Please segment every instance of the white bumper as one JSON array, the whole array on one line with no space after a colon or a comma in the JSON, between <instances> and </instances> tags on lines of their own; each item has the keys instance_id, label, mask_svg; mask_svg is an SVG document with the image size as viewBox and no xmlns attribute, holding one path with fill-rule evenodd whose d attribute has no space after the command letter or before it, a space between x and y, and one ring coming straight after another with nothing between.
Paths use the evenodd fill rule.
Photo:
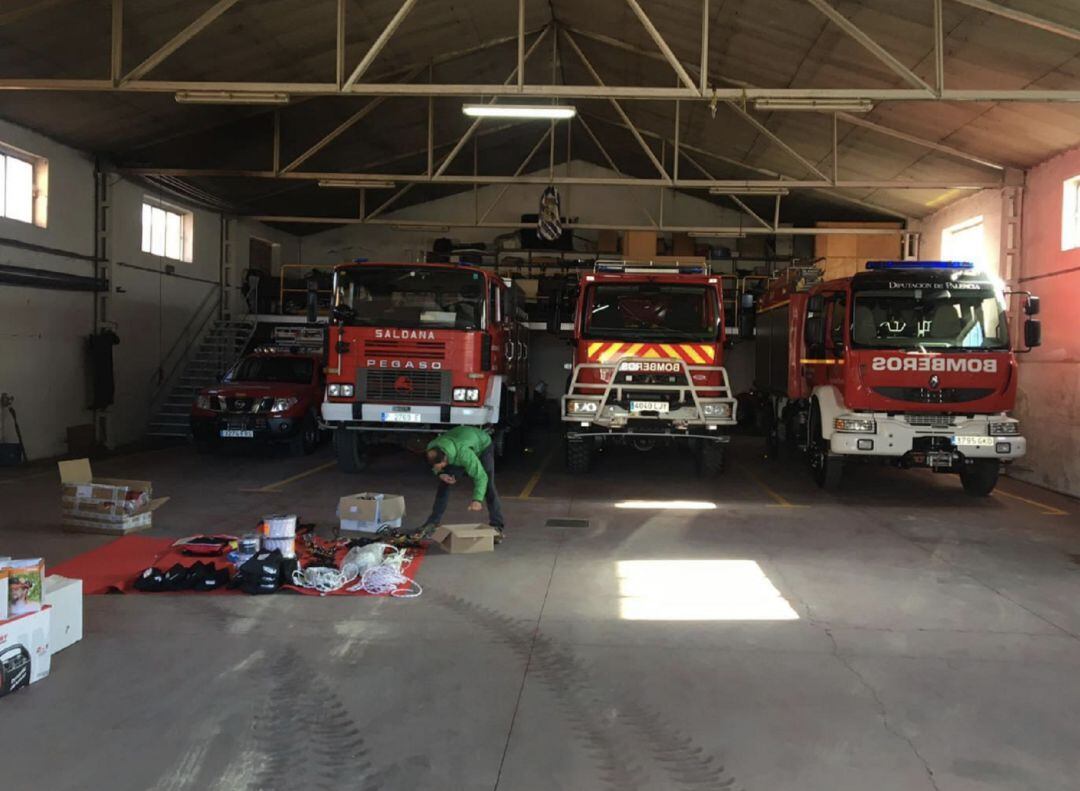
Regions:
<instances>
[{"instance_id":1,"label":"white bumper","mask_svg":"<svg viewBox=\"0 0 1080 791\"><path fill-rule=\"evenodd\" d=\"M377 424L386 429L406 430L412 425L472 425L483 426L494 422L494 409L487 405L475 407L450 407L450 421L442 421L442 408L438 405L414 405L406 407L388 404L362 404L361 415L357 420L353 415L353 404L324 402L321 409L323 420L328 423L352 424L357 428L373 429L378 427L364 424ZM420 417L409 420L385 420L383 415L403 415L402 414L416 415Z\"/></svg>"},{"instance_id":2,"label":"white bumper","mask_svg":"<svg viewBox=\"0 0 1080 791\"><path fill-rule=\"evenodd\" d=\"M956 452L973 459L992 458L1009 461L1023 457L1026 452L1026 438L1018 434L990 437L989 423L1017 423L1013 420L1000 416L955 417L953 425L937 427L910 424L904 415L891 416L884 413L857 413L858 418L873 417L876 425L874 432L834 432L830 440L831 453L855 456L900 457L915 449L915 439L929 437L945 437L953 443Z\"/></svg>"}]
</instances>

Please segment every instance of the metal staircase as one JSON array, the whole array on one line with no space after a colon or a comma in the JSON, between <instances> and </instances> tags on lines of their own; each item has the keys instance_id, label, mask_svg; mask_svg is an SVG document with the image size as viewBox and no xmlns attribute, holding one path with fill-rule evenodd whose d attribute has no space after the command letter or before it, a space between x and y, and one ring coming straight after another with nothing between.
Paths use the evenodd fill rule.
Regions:
<instances>
[{"instance_id":1,"label":"metal staircase","mask_svg":"<svg viewBox=\"0 0 1080 791\"><path fill-rule=\"evenodd\" d=\"M190 435L189 417L192 404L200 390L216 383L231 367L246 350L256 327L254 318L237 320L217 319L203 337L195 353L188 359L179 376L153 414L147 435L156 438L186 438Z\"/></svg>"}]
</instances>

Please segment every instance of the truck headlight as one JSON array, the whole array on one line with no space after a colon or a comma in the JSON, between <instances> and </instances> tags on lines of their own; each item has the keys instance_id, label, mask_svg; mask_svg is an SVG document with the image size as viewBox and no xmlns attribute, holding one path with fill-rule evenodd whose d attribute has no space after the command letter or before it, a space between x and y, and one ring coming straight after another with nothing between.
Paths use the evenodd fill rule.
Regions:
<instances>
[{"instance_id":1,"label":"truck headlight","mask_svg":"<svg viewBox=\"0 0 1080 791\"><path fill-rule=\"evenodd\" d=\"M589 400L570 400L568 403L568 411L572 414L587 414L596 413L598 409L598 402Z\"/></svg>"},{"instance_id":2,"label":"truck headlight","mask_svg":"<svg viewBox=\"0 0 1080 791\"><path fill-rule=\"evenodd\" d=\"M991 436L1014 436L1019 434L1019 422L1015 421L1007 421L1005 422L991 422L988 426L988 431Z\"/></svg>"},{"instance_id":3,"label":"truck headlight","mask_svg":"<svg viewBox=\"0 0 1080 791\"><path fill-rule=\"evenodd\" d=\"M732 405L727 402L716 402L712 403L707 403L703 404L703 412L705 417L710 418L730 418L732 411Z\"/></svg>"},{"instance_id":4,"label":"truck headlight","mask_svg":"<svg viewBox=\"0 0 1080 791\"><path fill-rule=\"evenodd\" d=\"M454 388L452 392L453 401L478 402L480 397L479 389L475 388Z\"/></svg>"},{"instance_id":5,"label":"truck headlight","mask_svg":"<svg viewBox=\"0 0 1080 791\"><path fill-rule=\"evenodd\" d=\"M347 398L353 396L355 391L354 385L350 384L329 384L327 388L327 393L329 397L342 397Z\"/></svg>"},{"instance_id":6,"label":"truck headlight","mask_svg":"<svg viewBox=\"0 0 1080 791\"><path fill-rule=\"evenodd\" d=\"M275 399L271 407L271 413L279 413L284 412L296 405L299 400L297 397L284 397Z\"/></svg>"},{"instance_id":7,"label":"truck headlight","mask_svg":"<svg viewBox=\"0 0 1080 791\"><path fill-rule=\"evenodd\" d=\"M848 417L837 417L834 422L834 427L837 432L848 433L876 433L876 424L874 418Z\"/></svg>"},{"instance_id":8,"label":"truck headlight","mask_svg":"<svg viewBox=\"0 0 1080 791\"><path fill-rule=\"evenodd\" d=\"M198 395L196 399L196 407L201 410L213 411L212 401L210 395Z\"/></svg>"}]
</instances>

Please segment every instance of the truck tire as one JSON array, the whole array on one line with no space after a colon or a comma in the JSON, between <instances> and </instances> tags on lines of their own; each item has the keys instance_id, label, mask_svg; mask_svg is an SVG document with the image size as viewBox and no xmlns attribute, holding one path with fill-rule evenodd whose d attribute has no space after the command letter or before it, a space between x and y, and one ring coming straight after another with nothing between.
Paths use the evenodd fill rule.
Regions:
<instances>
[{"instance_id":1,"label":"truck tire","mask_svg":"<svg viewBox=\"0 0 1080 791\"><path fill-rule=\"evenodd\" d=\"M319 443L320 435L318 424L314 417L308 413L304 418L297 434L289 442L289 449L290 455L297 457L308 455L315 451Z\"/></svg>"},{"instance_id":2,"label":"truck tire","mask_svg":"<svg viewBox=\"0 0 1080 791\"><path fill-rule=\"evenodd\" d=\"M710 441L702 441L697 454L698 473L703 477L709 477L718 475L724 472L726 464L726 449L721 443Z\"/></svg>"},{"instance_id":3,"label":"truck tire","mask_svg":"<svg viewBox=\"0 0 1080 791\"><path fill-rule=\"evenodd\" d=\"M585 441L568 439L566 442L566 470L572 473L585 473L590 470L592 454L589 446Z\"/></svg>"},{"instance_id":4,"label":"truck tire","mask_svg":"<svg viewBox=\"0 0 1080 791\"><path fill-rule=\"evenodd\" d=\"M980 459L969 463L965 463L959 473L964 490L968 495L976 497L985 497L990 495L997 483L1000 471L1000 463L995 459Z\"/></svg>"},{"instance_id":5,"label":"truck tire","mask_svg":"<svg viewBox=\"0 0 1080 791\"><path fill-rule=\"evenodd\" d=\"M343 428L339 428L334 431L333 442L339 468L343 471L349 473L359 473L366 468L368 460L364 441L361 432L353 431Z\"/></svg>"},{"instance_id":6,"label":"truck tire","mask_svg":"<svg viewBox=\"0 0 1080 791\"><path fill-rule=\"evenodd\" d=\"M820 413L815 403L812 409L809 429L810 433L810 440L807 452L811 471L815 481L819 487L827 491L838 489L843 477L843 461L841 457L831 455L828 448L828 444L823 437Z\"/></svg>"}]
</instances>

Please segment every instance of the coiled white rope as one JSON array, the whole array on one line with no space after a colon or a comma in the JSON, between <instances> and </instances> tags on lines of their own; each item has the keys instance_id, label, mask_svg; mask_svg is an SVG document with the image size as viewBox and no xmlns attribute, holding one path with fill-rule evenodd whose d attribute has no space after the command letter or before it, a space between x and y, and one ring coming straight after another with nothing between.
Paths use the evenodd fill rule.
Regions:
<instances>
[{"instance_id":1,"label":"coiled white rope","mask_svg":"<svg viewBox=\"0 0 1080 791\"><path fill-rule=\"evenodd\" d=\"M295 570L292 575L292 583L298 587L314 590L323 595L342 589L359 578L360 582L348 588L350 592L363 591L373 595L389 595L401 598L414 598L422 595L422 586L402 573L401 568L407 560L407 553L402 549L398 549L382 544L374 544L363 548L350 550L343 561L341 570L327 567L311 567ZM397 591L403 583L411 586L408 590ZM383 555L384 549L394 549L390 554Z\"/></svg>"}]
</instances>

